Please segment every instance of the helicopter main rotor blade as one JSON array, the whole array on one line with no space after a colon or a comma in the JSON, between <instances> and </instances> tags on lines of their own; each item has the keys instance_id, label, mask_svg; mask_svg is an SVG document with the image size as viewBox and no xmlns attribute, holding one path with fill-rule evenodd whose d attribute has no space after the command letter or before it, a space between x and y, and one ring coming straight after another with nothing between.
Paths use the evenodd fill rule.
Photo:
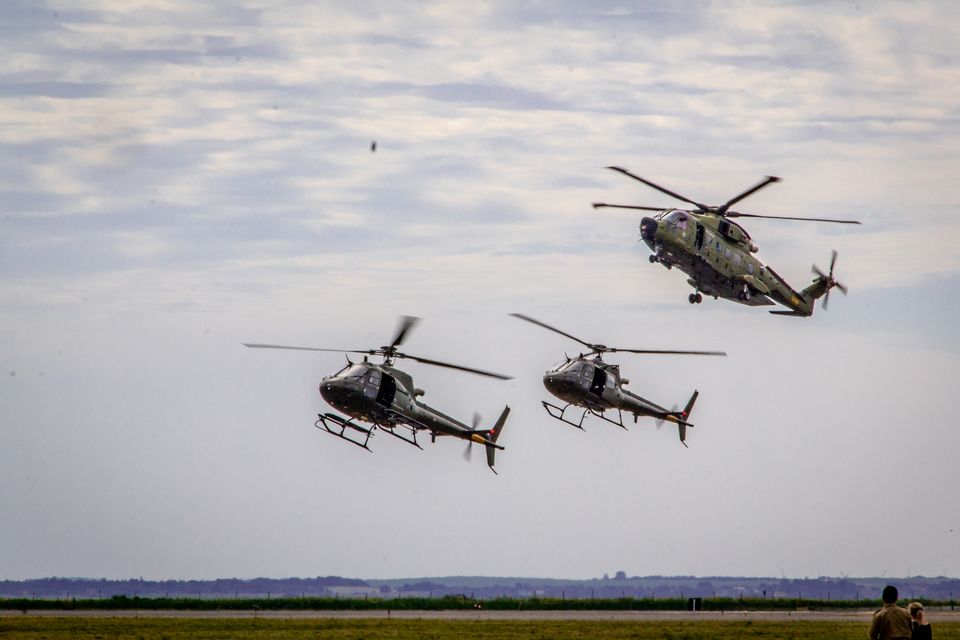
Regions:
<instances>
[{"instance_id":1,"label":"helicopter main rotor blade","mask_svg":"<svg viewBox=\"0 0 960 640\"><path fill-rule=\"evenodd\" d=\"M651 207L647 206L625 205L602 203L592 203L592 208L615 208L636 210L655 211L663 211L670 208L668 207Z\"/></svg>"},{"instance_id":2,"label":"helicopter main rotor blade","mask_svg":"<svg viewBox=\"0 0 960 640\"><path fill-rule=\"evenodd\" d=\"M592 349L593 349L595 345L586 342L574 336L542 322L525 315L518 313L511 313L509 315L526 321L569 338Z\"/></svg>"},{"instance_id":3,"label":"helicopter main rotor blade","mask_svg":"<svg viewBox=\"0 0 960 640\"><path fill-rule=\"evenodd\" d=\"M660 186L652 182L634 174L623 168L614 166L610 166L606 168L616 171L645 184L650 187L677 199L696 206L702 210L709 210L710 208L706 206Z\"/></svg>"},{"instance_id":4,"label":"helicopter main rotor blade","mask_svg":"<svg viewBox=\"0 0 960 640\"><path fill-rule=\"evenodd\" d=\"M625 352L639 354L661 354L684 355L699 355L722 356L726 356L728 353L721 351L701 351L679 350L651 350L629 349L611 347L607 347L605 351L612 352Z\"/></svg>"},{"instance_id":5,"label":"helicopter main rotor blade","mask_svg":"<svg viewBox=\"0 0 960 640\"><path fill-rule=\"evenodd\" d=\"M401 358L407 358L421 363L453 369L499 379L504 380L509 380L513 377L500 374L472 368L443 362L406 354L397 353L394 357Z\"/></svg>"},{"instance_id":6,"label":"helicopter main rotor blade","mask_svg":"<svg viewBox=\"0 0 960 640\"><path fill-rule=\"evenodd\" d=\"M727 211L722 214L727 218L745 217L750 218L773 219L787 220L806 221L813 221L834 223L847 224L861 224L861 222L856 220L831 219L825 218L798 217L782 216L774 216L743 213L732 211Z\"/></svg>"},{"instance_id":7,"label":"helicopter main rotor blade","mask_svg":"<svg viewBox=\"0 0 960 640\"><path fill-rule=\"evenodd\" d=\"M376 350L366 349L368 350L354 350L332 349L294 346L252 343L243 343L243 345L249 348L262 348L273 349L296 350L310 351L331 352L365 354L375 354Z\"/></svg>"},{"instance_id":8,"label":"helicopter main rotor blade","mask_svg":"<svg viewBox=\"0 0 960 640\"><path fill-rule=\"evenodd\" d=\"M726 212L729 207L770 184L781 181L780 177L772 176L767 176L764 180L754 186L728 201L719 207L718 211L722 212Z\"/></svg>"},{"instance_id":9,"label":"helicopter main rotor blade","mask_svg":"<svg viewBox=\"0 0 960 640\"><path fill-rule=\"evenodd\" d=\"M389 347L392 350L401 344L405 338L407 333L419 322L420 318L412 316L402 316L401 320L401 324L394 338Z\"/></svg>"}]
</instances>

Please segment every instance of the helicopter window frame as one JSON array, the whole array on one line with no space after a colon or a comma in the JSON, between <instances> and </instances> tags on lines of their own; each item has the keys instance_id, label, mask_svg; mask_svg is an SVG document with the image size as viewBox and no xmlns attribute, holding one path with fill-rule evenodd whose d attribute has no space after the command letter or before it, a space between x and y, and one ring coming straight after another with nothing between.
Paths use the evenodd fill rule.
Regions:
<instances>
[{"instance_id":1,"label":"helicopter window frame","mask_svg":"<svg viewBox=\"0 0 960 640\"><path fill-rule=\"evenodd\" d=\"M566 360L559 362L549 369L547 373L558 373L565 370L572 362L571 360Z\"/></svg>"}]
</instances>

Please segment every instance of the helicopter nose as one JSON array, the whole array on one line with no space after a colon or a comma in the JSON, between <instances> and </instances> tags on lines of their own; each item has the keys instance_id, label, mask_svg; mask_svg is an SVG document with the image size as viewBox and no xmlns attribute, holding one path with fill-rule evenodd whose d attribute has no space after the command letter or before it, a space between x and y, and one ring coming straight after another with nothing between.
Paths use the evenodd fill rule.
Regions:
<instances>
[{"instance_id":1,"label":"helicopter nose","mask_svg":"<svg viewBox=\"0 0 960 640\"><path fill-rule=\"evenodd\" d=\"M548 373L543 376L543 385L548 391L553 392L556 385L555 374Z\"/></svg>"},{"instance_id":2,"label":"helicopter nose","mask_svg":"<svg viewBox=\"0 0 960 640\"><path fill-rule=\"evenodd\" d=\"M543 380L544 387L550 392L555 395L564 393L564 392L569 385L566 380L566 376L562 373L548 373L544 375Z\"/></svg>"},{"instance_id":3,"label":"helicopter nose","mask_svg":"<svg viewBox=\"0 0 960 640\"><path fill-rule=\"evenodd\" d=\"M320 394L327 403L333 406L337 406L348 400L355 390L352 385L348 381L341 379L331 378L322 380L319 386L319 390Z\"/></svg>"},{"instance_id":4,"label":"helicopter nose","mask_svg":"<svg viewBox=\"0 0 960 640\"><path fill-rule=\"evenodd\" d=\"M645 217L641 220L640 229L642 239L648 241L654 241L656 231L658 227L657 221L649 217Z\"/></svg>"}]
</instances>

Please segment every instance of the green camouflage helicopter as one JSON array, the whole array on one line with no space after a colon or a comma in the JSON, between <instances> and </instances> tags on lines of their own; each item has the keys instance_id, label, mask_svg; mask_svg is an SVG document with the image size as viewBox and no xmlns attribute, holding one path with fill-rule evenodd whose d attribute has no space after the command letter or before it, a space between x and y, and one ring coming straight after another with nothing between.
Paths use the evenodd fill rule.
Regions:
<instances>
[{"instance_id":1,"label":"green camouflage helicopter","mask_svg":"<svg viewBox=\"0 0 960 640\"><path fill-rule=\"evenodd\" d=\"M394 359L405 358L423 363L505 380L512 379L508 376L428 359L399 352L398 347L419 318L404 316L392 343L376 349L350 350L244 343L245 347L364 354L363 362L354 363L347 358L347 364L337 372L321 379L319 393L327 403L347 414L349 419L333 413L319 414L314 426L371 452L368 443L377 428L422 450L417 438L417 431L428 431L433 443L437 436L450 436L469 441L463 457L469 460L473 443L485 445L487 464L494 473L495 452L505 448L497 442L510 411L506 406L492 429L478 429L479 415L475 413L473 427L469 426L417 400L425 391L415 387L411 376L393 366ZM383 356L382 363L369 362L368 356ZM371 424L367 428L358 422ZM349 437L356 433L357 439Z\"/></svg>"},{"instance_id":2,"label":"green camouflage helicopter","mask_svg":"<svg viewBox=\"0 0 960 640\"><path fill-rule=\"evenodd\" d=\"M567 357L544 374L543 385L553 395L568 403L562 408L545 401L540 402L551 417L583 430L583 422L588 413L625 429L623 422L623 412L632 413L636 424L640 415L656 418L658 426L664 421L677 424L681 443L686 446L686 428L694 426L688 419L698 396L698 391L694 391L683 411L668 410L626 389L629 380L621 378L619 365L608 363L602 360L603 353L624 352L640 354L727 355L725 352L709 351L647 350L621 348L589 343L547 324L522 314L513 312L512 316L531 323L569 338L587 347L590 351L575 358ZM571 405L585 409L578 422L566 418L565 413ZM616 410L618 419L614 420L603 414L608 410Z\"/></svg>"},{"instance_id":3,"label":"green camouflage helicopter","mask_svg":"<svg viewBox=\"0 0 960 640\"><path fill-rule=\"evenodd\" d=\"M769 306L779 302L790 310L773 310L772 314L796 316L812 316L815 301L826 294L822 307L826 310L831 288L836 287L846 294L848 288L833 278L837 252L833 251L829 271L826 275L814 265L812 270L818 277L802 291L797 291L772 269L753 257L758 248L745 229L730 219L740 217L827 222L845 224L861 224L854 220L757 215L730 211L730 206L781 178L771 176L719 206L708 206L689 199L619 167L608 167L672 197L695 206L689 210L670 208L594 203L593 208L609 207L659 212L654 217L643 217L640 226L641 237L653 252L649 259L651 263L660 263L670 270L675 266L689 276L687 281L695 290L687 298L692 305L703 301L702 292L715 298L723 298L751 306Z\"/></svg>"}]
</instances>

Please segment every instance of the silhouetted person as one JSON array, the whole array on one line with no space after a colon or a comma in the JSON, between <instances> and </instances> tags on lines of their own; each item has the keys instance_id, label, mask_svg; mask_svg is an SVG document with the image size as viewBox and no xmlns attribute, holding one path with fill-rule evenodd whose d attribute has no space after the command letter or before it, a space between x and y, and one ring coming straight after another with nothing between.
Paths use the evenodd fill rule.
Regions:
<instances>
[{"instance_id":1,"label":"silhouetted person","mask_svg":"<svg viewBox=\"0 0 960 640\"><path fill-rule=\"evenodd\" d=\"M923 604L919 602L913 602L908 605L908 610L911 616L913 625L912 638L915 640L932 640L932 630L930 625L926 622Z\"/></svg>"},{"instance_id":2,"label":"silhouetted person","mask_svg":"<svg viewBox=\"0 0 960 640\"><path fill-rule=\"evenodd\" d=\"M882 593L883 607L874 613L868 636L872 640L912 640L913 622L909 612L905 609L896 605L897 600L899 596L896 587L889 585L884 588Z\"/></svg>"}]
</instances>

